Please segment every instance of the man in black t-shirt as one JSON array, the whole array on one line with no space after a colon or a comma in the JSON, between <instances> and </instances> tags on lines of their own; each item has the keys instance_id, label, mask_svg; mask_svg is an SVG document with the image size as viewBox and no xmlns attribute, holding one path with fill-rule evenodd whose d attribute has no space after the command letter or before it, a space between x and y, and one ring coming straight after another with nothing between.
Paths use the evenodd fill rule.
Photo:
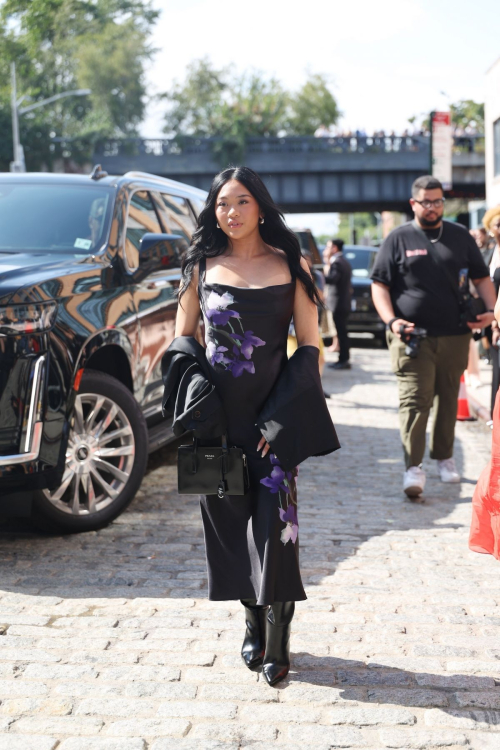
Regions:
<instances>
[{"instance_id":1,"label":"man in black t-shirt","mask_svg":"<svg viewBox=\"0 0 500 750\"><path fill-rule=\"evenodd\" d=\"M403 488L410 498L421 494L425 485L425 475L421 467L425 449L425 431L431 407L435 409L429 455L438 461L438 472L443 482L460 482L453 456L453 446L460 378L467 365L471 330L487 327L494 318L495 295L487 267L475 242L464 227L442 219L444 202L442 184L433 176L422 176L413 183L411 205L415 215L415 220L393 230L381 246L372 273L372 296L377 311L388 327L387 336L393 370L398 380L400 404L400 427L406 465ZM473 282L488 311L476 317L476 322L468 323L463 320L463 295L467 294L469 279ZM410 357L401 336L406 340L416 327L426 329L427 336L421 339L417 357Z\"/></svg>"}]
</instances>

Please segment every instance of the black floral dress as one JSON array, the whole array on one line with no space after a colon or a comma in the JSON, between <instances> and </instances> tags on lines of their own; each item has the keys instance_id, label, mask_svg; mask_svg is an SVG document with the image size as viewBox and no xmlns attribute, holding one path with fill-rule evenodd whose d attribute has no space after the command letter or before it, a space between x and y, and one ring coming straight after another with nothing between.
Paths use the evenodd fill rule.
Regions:
<instances>
[{"instance_id":1,"label":"black floral dress","mask_svg":"<svg viewBox=\"0 0 500 750\"><path fill-rule=\"evenodd\" d=\"M306 599L300 575L296 479L298 471L286 472L280 466L279 458L270 452L263 458L256 448L262 436L256 424L257 417L287 361L286 347L288 331L293 309L295 282L255 289L208 283L204 281L205 270L203 262L200 266L200 298L205 322L207 358L211 366L213 381L223 403L228 423L228 443L243 448L248 460L251 490L244 496L227 496L220 500L216 495L203 497L201 504L207 555L210 600L256 599L258 604L271 604L275 601L296 601Z\"/></svg>"}]
</instances>

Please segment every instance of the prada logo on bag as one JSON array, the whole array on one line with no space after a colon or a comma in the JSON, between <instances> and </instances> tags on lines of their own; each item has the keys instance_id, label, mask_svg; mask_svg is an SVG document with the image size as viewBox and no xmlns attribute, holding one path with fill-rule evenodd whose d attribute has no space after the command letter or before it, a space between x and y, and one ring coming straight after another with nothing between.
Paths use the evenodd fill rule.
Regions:
<instances>
[{"instance_id":1,"label":"prada logo on bag","mask_svg":"<svg viewBox=\"0 0 500 750\"><path fill-rule=\"evenodd\" d=\"M215 457L215 455L205 454L205 458L208 459L216 458Z\"/></svg>"}]
</instances>

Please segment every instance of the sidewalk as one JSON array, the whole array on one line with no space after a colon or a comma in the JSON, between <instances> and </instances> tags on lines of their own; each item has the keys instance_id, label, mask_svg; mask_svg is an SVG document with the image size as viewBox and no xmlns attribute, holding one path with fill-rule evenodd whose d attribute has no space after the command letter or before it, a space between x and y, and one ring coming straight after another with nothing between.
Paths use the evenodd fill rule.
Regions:
<instances>
[{"instance_id":1,"label":"sidewalk","mask_svg":"<svg viewBox=\"0 0 500 750\"><path fill-rule=\"evenodd\" d=\"M134 504L115 524L99 532L76 536L46 537L29 531L0 533L0 750L238 750L364 748L499 750L500 746L500 566L494 559L467 551L471 497L477 477L488 460L491 432L481 421L457 425L456 458L464 478L461 485L442 485L437 478L433 462L425 460L428 481L424 502L410 503L401 492L403 464L399 442L396 386L385 349L354 349L352 371L327 371L324 389L333 393L330 404L343 448L332 456L310 460L299 470L299 512L302 571L309 600L298 604L293 630L291 675L275 690L243 666L239 654L243 632L242 608L238 602L209 603L206 599L206 572L198 501L175 494L175 451L172 447L152 457L147 476Z\"/></svg>"}]
</instances>

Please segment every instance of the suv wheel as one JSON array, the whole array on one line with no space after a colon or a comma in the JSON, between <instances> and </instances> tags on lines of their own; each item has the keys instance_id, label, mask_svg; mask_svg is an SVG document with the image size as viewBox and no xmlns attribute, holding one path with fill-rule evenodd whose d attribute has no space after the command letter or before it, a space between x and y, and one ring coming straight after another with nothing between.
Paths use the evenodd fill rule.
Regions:
<instances>
[{"instance_id":1,"label":"suv wheel","mask_svg":"<svg viewBox=\"0 0 500 750\"><path fill-rule=\"evenodd\" d=\"M148 439L147 427L141 411L132 393L119 380L98 371L86 370L83 375L80 388L76 398L66 453L65 471L60 486L54 490L36 491L33 503L33 520L43 526L73 532L93 530L103 527L118 516L132 500L140 485L146 468Z\"/></svg>"}]
</instances>

